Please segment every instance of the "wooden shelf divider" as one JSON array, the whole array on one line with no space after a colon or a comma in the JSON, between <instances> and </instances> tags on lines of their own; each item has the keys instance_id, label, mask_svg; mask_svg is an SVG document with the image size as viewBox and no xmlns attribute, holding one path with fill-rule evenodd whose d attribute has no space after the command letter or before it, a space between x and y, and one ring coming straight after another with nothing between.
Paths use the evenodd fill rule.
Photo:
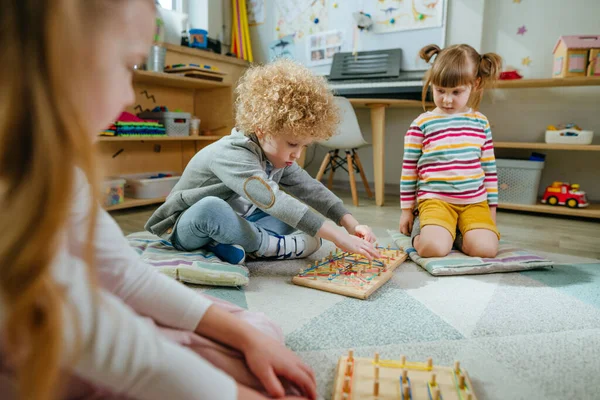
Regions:
<instances>
[{"instance_id":1,"label":"wooden shelf divider","mask_svg":"<svg viewBox=\"0 0 600 400\"><path fill-rule=\"evenodd\" d=\"M520 88L548 88L561 87L584 86L600 86L600 77L571 77L569 78L556 78L534 79L501 80L498 81L495 88L499 89Z\"/></svg>"},{"instance_id":2,"label":"wooden shelf divider","mask_svg":"<svg viewBox=\"0 0 600 400\"><path fill-rule=\"evenodd\" d=\"M220 82L196 78L192 78L181 76L176 74L155 72L142 70L135 70L133 76L133 81L136 83L157 84L156 85L193 90L194 89L211 89L216 88L231 87L231 84L226 82Z\"/></svg>"},{"instance_id":3,"label":"wooden shelf divider","mask_svg":"<svg viewBox=\"0 0 600 400\"><path fill-rule=\"evenodd\" d=\"M596 203L584 208L571 208L564 206L553 206L539 203L534 205L517 204L509 203L500 203L497 208L511 210L532 212L548 214L589 218L600 219L600 204Z\"/></svg>"},{"instance_id":4,"label":"wooden shelf divider","mask_svg":"<svg viewBox=\"0 0 600 400\"><path fill-rule=\"evenodd\" d=\"M105 207L105 210L110 211L125 209L135 207L156 204L163 203L166 199L166 197L159 197L161 198L145 199L139 199L125 198L124 202L120 204Z\"/></svg>"},{"instance_id":5,"label":"wooden shelf divider","mask_svg":"<svg viewBox=\"0 0 600 400\"><path fill-rule=\"evenodd\" d=\"M183 136L179 137L175 136L150 137L136 136L127 136L123 137L115 136L116 137L108 136L99 136L97 140L101 142L121 142L136 141L134 142L143 141L215 141L220 139L224 136L213 135L211 136Z\"/></svg>"},{"instance_id":6,"label":"wooden shelf divider","mask_svg":"<svg viewBox=\"0 0 600 400\"><path fill-rule=\"evenodd\" d=\"M552 143L520 142L494 142L494 147L498 149L499 148L529 149L562 150L585 151L600 151L600 145L595 145L557 144Z\"/></svg>"}]
</instances>

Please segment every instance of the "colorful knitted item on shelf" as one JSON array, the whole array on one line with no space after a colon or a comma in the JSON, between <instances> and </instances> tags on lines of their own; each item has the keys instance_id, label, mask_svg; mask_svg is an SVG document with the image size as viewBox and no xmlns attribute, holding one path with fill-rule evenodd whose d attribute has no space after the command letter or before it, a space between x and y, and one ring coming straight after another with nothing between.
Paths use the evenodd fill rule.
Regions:
<instances>
[{"instance_id":1,"label":"colorful knitted item on shelf","mask_svg":"<svg viewBox=\"0 0 600 400\"><path fill-rule=\"evenodd\" d=\"M106 129L100 132L100 136L112 136L129 137L133 136L154 137L166 136L166 130L164 125L155 120L144 120L129 112L122 112L116 122Z\"/></svg>"},{"instance_id":2,"label":"colorful knitted item on shelf","mask_svg":"<svg viewBox=\"0 0 600 400\"><path fill-rule=\"evenodd\" d=\"M116 122L116 136L165 136L166 132L165 127L161 124L157 122Z\"/></svg>"},{"instance_id":3,"label":"colorful knitted item on shelf","mask_svg":"<svg viewBox=\"0 0 600 400\"><path fill-rule=\"evenodd\" d=\"M100 132L100 136L116 136L117 126L113 123L106 129Z\"/></svg>"}]
</instances>

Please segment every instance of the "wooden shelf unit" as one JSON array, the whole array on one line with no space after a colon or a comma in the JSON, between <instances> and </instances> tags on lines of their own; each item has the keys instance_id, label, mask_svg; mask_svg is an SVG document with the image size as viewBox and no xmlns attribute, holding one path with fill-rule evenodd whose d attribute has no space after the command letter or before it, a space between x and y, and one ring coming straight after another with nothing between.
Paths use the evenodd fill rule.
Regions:
<instances>
[{"instance_id":1,"label":"wooden shelf unit","mask_svg":"<svg viewBox=\"0 0 600 400\"><path fill-rule=\"evenodd\" d=\"M160 85L177 88L192 89L210 89L227 87L231 87L231 83L227 82L220 82L195 78L191 78L178 75L171 73L163 73L140 70L135 70L133 74L133 82L138 83L146 83L156 85Z\"/></svg>"},{"instance_id":2,"label":"wooden shelf unit","mask_svg":"<svg viewBox=\"0 0 600 400\"><path fill-rule=\"evenodd\" d=\"M519 88L549 88L562 87L585 86L600 86L600 77L571 77L569 78L557 78L535 79L499 80L494 88L500 89Z\"/></svg>"},{"instance_id":3,"label":"wooden shelf unit","mask_svg":"<svg viewBox=\"0 0 600 400\"><path fill-rule=\"evenodd\" d=\"M211 136L186 136L178 137L174 136L152 137L144 137L140 136L134 137L135 136L123 137L99 136L97 141L102 142L128 142L151 141L208 141L212 142L218 140L224 136L213 135Z\"/></svg>"},{"instance_id":4,"label":"wooden shelf unit","mask_svg":"<svg viewBox=\"0 0 600 400\"><path fill-rule=\"evenodd\" d=\"M150 110L157 106L166 106L170 111L181 110L201 119L200 130L209 130L219 135L174 137L98 137L97 149L106 175L111 177L128 174L153 173L161 171L170 171L182 173L189 161L199 150L229 133L234 125L234 94L233 87L250 64L238 59L196 49L164 44L166 50L166 65L179 64L188 64L211 65L224 74L222 82L185 77L178 75L138 70L133 73L133 85L136 97L134 106L127 107L126 111L135 114L143 110ZM126 199L123 204L107 207L108 211L164 202L164 198L156 199Z\"/></svg>"},{"instance_id":5,"label":"wooden shelf unit","mask_svg":"<svg viewBox=\"0 0 600 400\"><path fill-rule=\"evenodd\" d=\"M105 210L110 211L118 210L123 209L148 205L157 204L164 202L166 198L162 197L160 198L146 199L139 199L125 198L123 203L106 207L105 206Z\"/></svg>"},{"instance_id":6,"label":"wooden shelf unit","mask_svg":"<svg viewBox=\"0 0 600 400\"><path fill-rule=\"evenodd\" d=\"M506 203L499 203L498 208L502 209L531 212L549 214L569 216L587 218L600 219L600 204L596 203L592 203L588 207L572 209L565 206L553 206L540 203L534 205L530 205Z\"/></svg>"},{"instance_id":7,"label":"wooden shelf unit","mask_svg":"<svg viewBox=\"0 0 600 400\"><path fill-rule=\"evenodd\" d=\"M572 77L566 78L527 79L500 81L496 84L496 89L540 88L576 87L591 86L600 86L600 77ZM584 208L573 209L563 206L551 206L540 203L533 205L529 205L506 203L502 203L497 207L501 209L521 211L595 219L600 219L600 204L596 203ZM600 151L600 145L557 144L528 142L494 142L495 149L515 149L567 151Z\"/></svg>"},{"instance_id":8,"label":"wooden shelf unit","mask_svg":"<svg viewBox=\"0 0 600 400\"><path fill-rule=\"evenodd\" d=\"M600 145L581 145L559 144L540 143L530 142L494 142L494 148L512 149L510 148L519 149L527 149L550 150L558 150L581 151L600 151Z\"/></svg>"}]
</instances>

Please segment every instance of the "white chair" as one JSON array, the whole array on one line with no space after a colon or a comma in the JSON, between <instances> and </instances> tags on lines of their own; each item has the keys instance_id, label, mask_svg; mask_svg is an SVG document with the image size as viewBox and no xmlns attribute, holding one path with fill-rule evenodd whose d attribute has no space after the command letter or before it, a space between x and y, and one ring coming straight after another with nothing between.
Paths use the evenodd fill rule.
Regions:
<instances>
[{"instance_id":1,"label":"white chair","mask_svg":"<svg viewBox=\"0 0 600 400\"><path fill-rule=\"evenodd\" d=\"M361 163L358 155L355 151L359 148L370 145L363 138L357 118L352 105L348 99L343 97L335 97L336 103L340 109L340 122L336 134L327 140L317 142L321 145L330 149L324 158L316 177L316 179L320 181L325 173L329 170L328 185L329 189L332 188L335 171L339 168L348 171L352 195L353 204L358 207L358 197L356 188L355 171L359 172L369 198L373 197ZM346 156L344 157L339 156L339 150L345 150Z\"/></svg>"}]
</instances>

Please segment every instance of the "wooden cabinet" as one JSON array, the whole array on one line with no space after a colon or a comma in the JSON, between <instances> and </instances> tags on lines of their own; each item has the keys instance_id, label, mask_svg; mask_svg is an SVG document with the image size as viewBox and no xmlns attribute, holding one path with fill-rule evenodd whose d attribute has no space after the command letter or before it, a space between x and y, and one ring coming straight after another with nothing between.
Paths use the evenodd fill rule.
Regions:
<instances>
[{"instance_id":1,"label":"wooden cabinet","mask_svg":"<svg viewBox=\"0 0 600 400\"><path fill-rule=\"evenodd\" d=\"M167 49L166 64L190 63L215 66L222 72L227 74L222 82L217 82L169 74L146 71L135 71L133 78L136 102L125 111L134 113L160 106L166 106L170 111L181 110L201 119L200 130L208 129L213 132L213 136L166 137L162 138L102 137L98 139L98 149L105 176L163 171L182 172L189 161L199 150L223 136L229 134L234 125L234 113L233 106L235 85L248 66L247 62L234 58L189 48L165 44ZM138 200L126 198L125 203L107 208L109 210L119 209L163 202L164 198Z\"/></svg>"}]
</instances>

